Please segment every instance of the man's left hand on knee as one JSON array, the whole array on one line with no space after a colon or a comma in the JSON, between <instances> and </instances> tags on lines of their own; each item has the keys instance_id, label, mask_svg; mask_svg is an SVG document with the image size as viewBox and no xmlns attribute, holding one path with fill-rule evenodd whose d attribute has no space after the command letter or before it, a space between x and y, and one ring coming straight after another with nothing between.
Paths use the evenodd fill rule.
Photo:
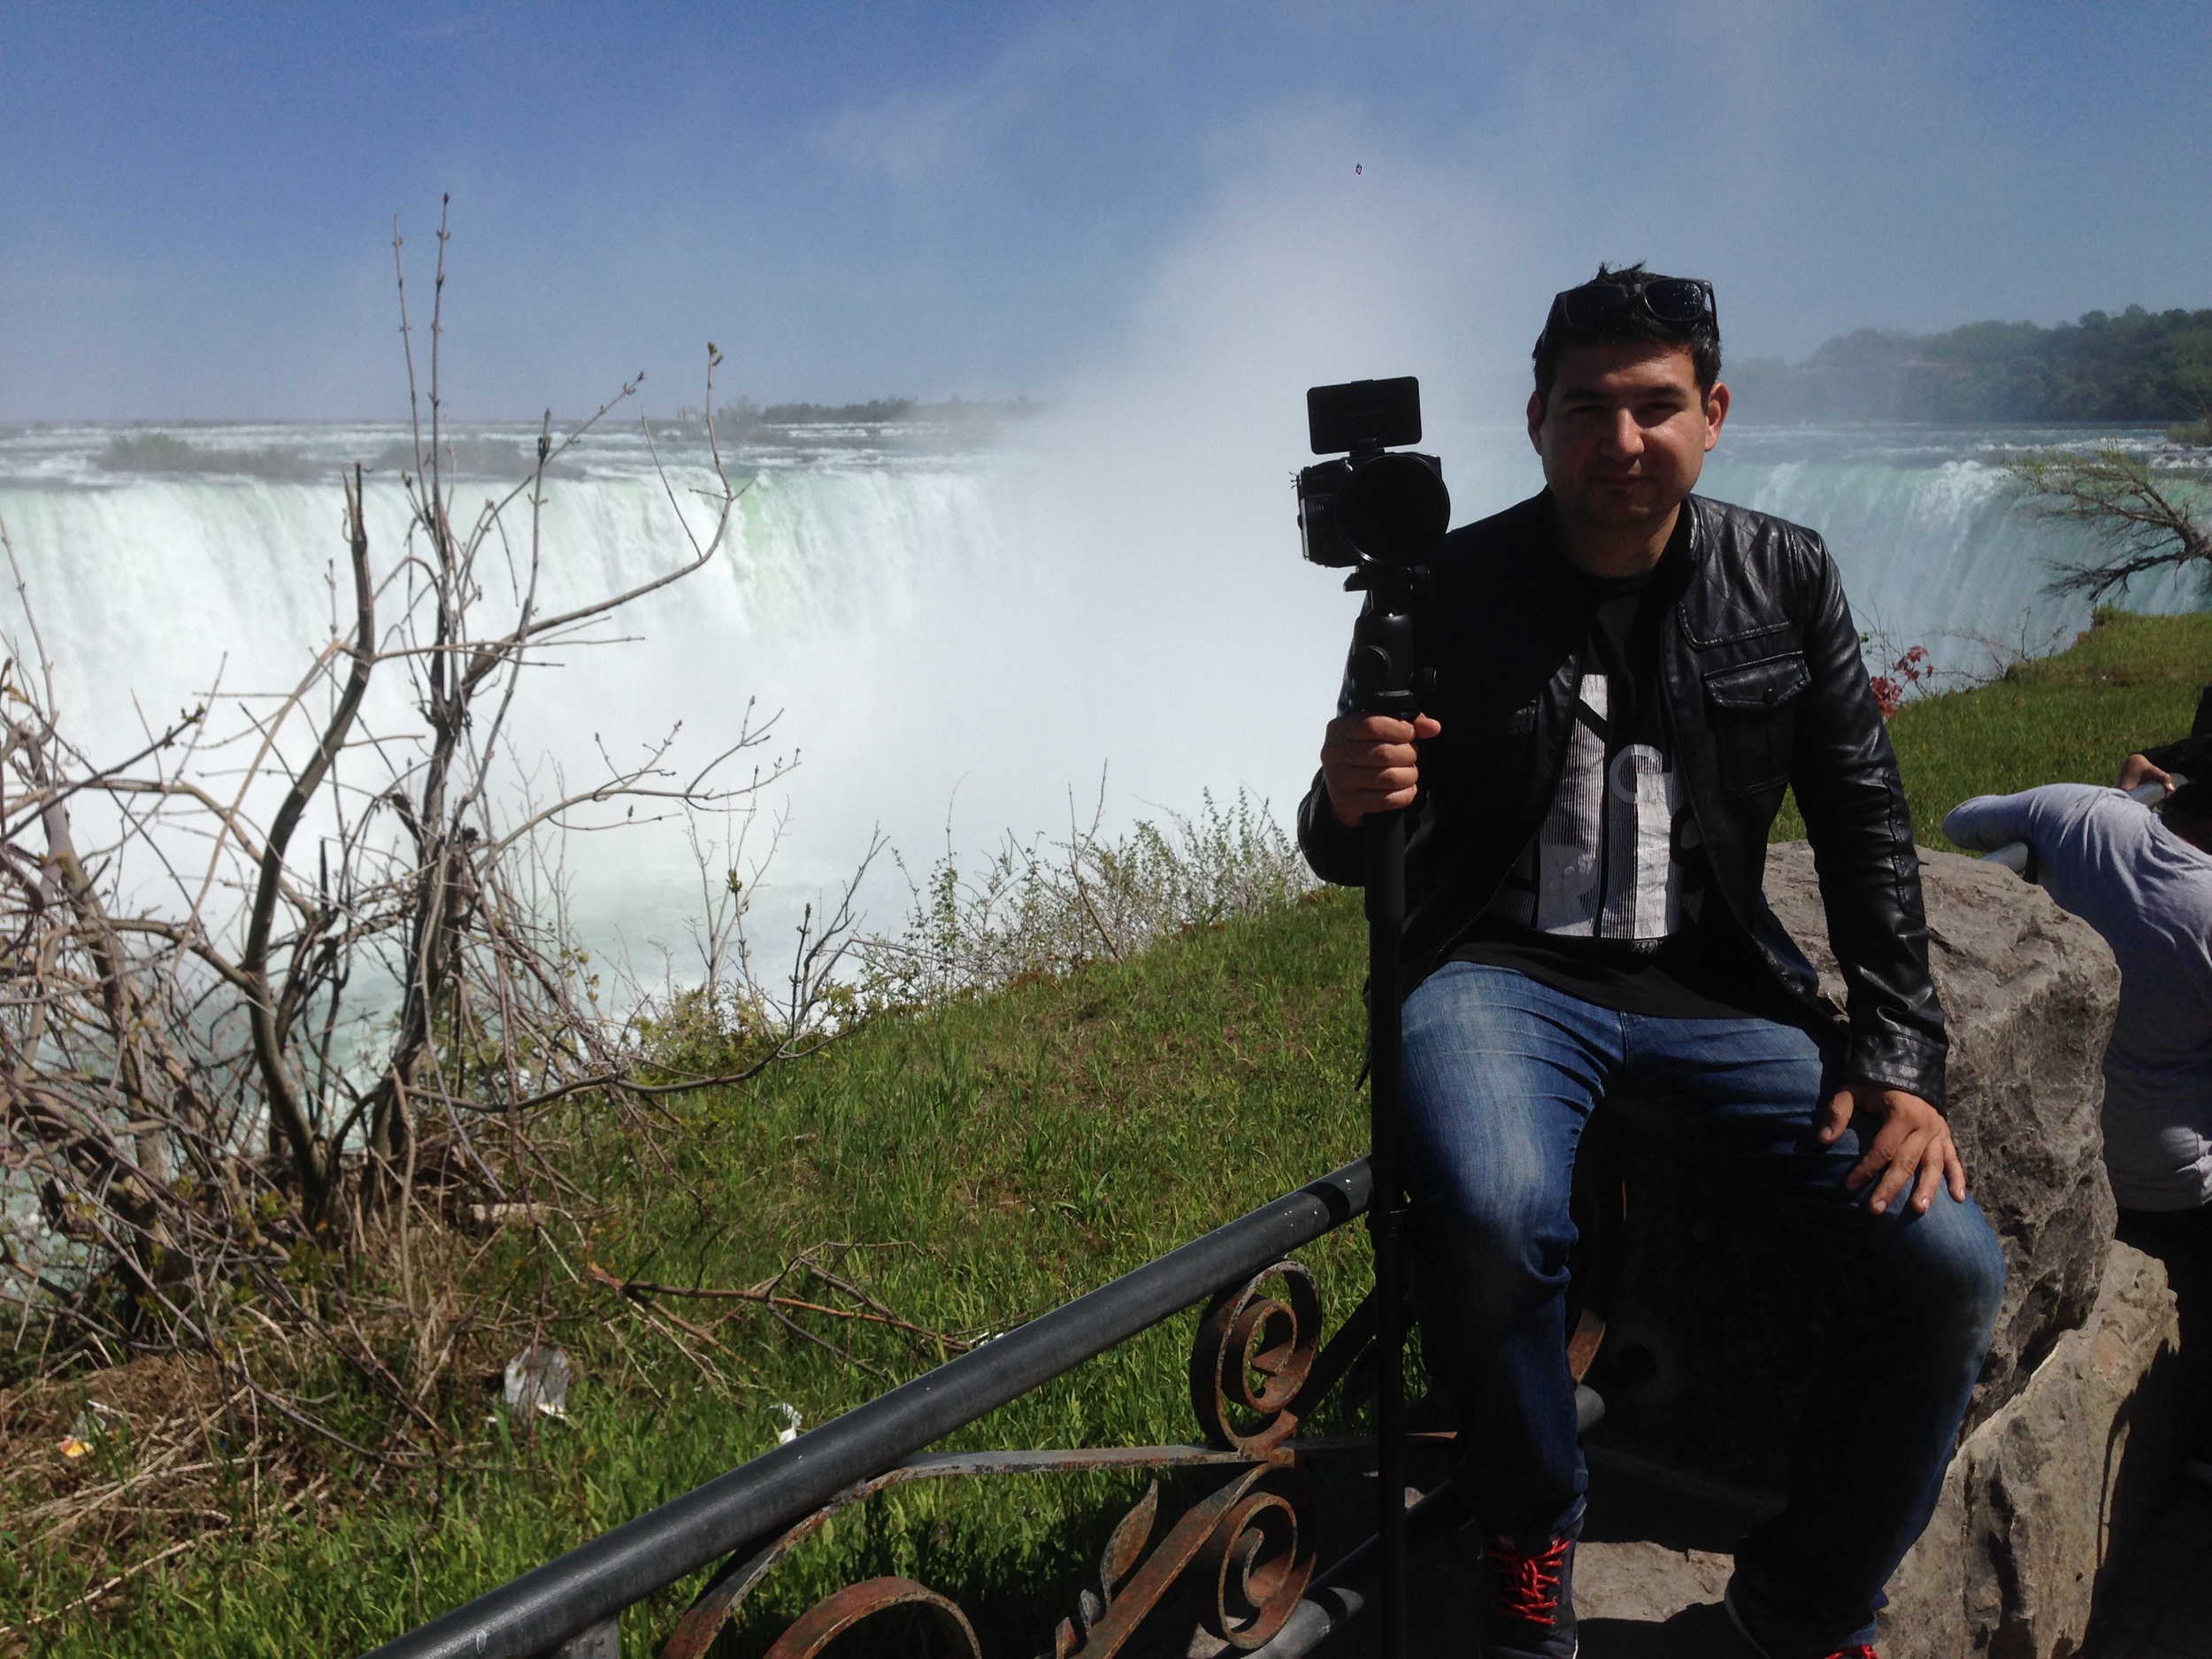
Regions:
<instances>
[{"instance_id":1,"label":"man's left hand on knee","mask_svg":"<svg viewBox=\"0 0 2212 1659\"><path fill-rule=\"evenodd\" d=\"M1879 1122L1863 1156L1845 1179L1847 1189L1857 1193L1879 1176L1868 1204L1874 1213L1885 1213L1893 1201L1910 1187L1912 1210L1924 1213L1930 1208L1939 1189L1947 1186L1954 1201L1963 1202L1968 1192L1964 1167L1945 1118L1928 1102L1905 1091L1855 1082L1837 1092L1816 1118L1817 1138L1822 1146L1831 1145L1858 1118ZM1866 1141L1866 1124L1861 1123L1862 1141Z\"/></svg>"}]
</instances>

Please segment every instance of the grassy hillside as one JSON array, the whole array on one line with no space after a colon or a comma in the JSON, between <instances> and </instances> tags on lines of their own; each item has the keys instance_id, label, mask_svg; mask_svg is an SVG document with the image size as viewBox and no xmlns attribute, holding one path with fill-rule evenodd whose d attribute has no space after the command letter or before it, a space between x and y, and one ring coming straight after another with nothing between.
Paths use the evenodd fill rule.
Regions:
<instances>
[{"instance_id":1,"label":"grassy hillside","mask_svg":"<svg viewBox=\"0 0 2212 1659\"><path fill-rule=\"evenodd\" d=\"M569 1421L518 1433L483 1396L454 1402L449 1425L465 1441L449 1475L396 1486L365 1464L346 1465L285 1518L241 1484L181 1549L90 1608L50 1617L123 1566L46 1529L33 1503L58 1482L127 1479L137 1465L127 1442L65 1469L55 1447L82 1400L0 1401L0 1652L283 1655L358 1651L772 1446L785 1402L811 1425L937 1362L940 1349L879 1325L851 1333L849 1357L806 1340L745 1303L668 1301L663 1310L703 1333L688 1358L649 1319L595 1284L588 1268L687 1286L750 1286L816 1245L854 1245L822 1256L906 1321L961 1340L1003 1329L1357 1155L1365 1133L1357 1074L1363 933L1352 895L1325 892L1274 916L1187 933L1139 956L873 1025L816 1058L770 1074L755 1089L689 1100L650 1145L576 1123L580 1156L604 1174L592 1212L549 1257L495 1238L473 1271L542 1276L546 1328L578 1365ZM2212 618L2108 617L2069 652L1980 690L1910 704L1892 726L1922 838L1960 798L2057 779L2107 780L2129 749L2183 732L2212 668ZM1133 1482L1056 1479L909 1488L840 1522L774 1578L733 1650L752 1653L811 1600L850 1578L898 1570L941 1588L982 1616L987 1651L1031 1652L1064 1612ZM1058 1446L1188 1439L1185 1317L974 1427L965 1444ZM1365 1279L1365 1240L1355 1229L1309 1251L1335 1316L1348 1311ZM649 1652L687 1599L680 1594L634 1615L625 1651ZM112 1376L87 1379L84 1394L119 1395Z\"/></svg>"},{"instance_id":2,"label":"grassy hillside","mask_svg":"<svg viewBox=\"0 0 2212 1659\"><path fill-rule=\"evenodd\" d=\"M623 1277L718 1286L753 1286L810 1246L845 1240L869 1248L826 1256L904 1320L960 1339L1002 1330L1359 1155L1365 1139L1363 1097L1356 1094L1363 933L1349 895L1325 893L1268 918L1195 932L1133 958L906 1018L890 1018L746 1092L692 1100L652 1148L615 1140L582 1149L611 1173L588 1227L588 1259ZM942 1351L880 1327L861 1329L849 1362L776 1325L755 1305L669 1301L664 1309L711 1336L698 1368L590 1279L571 1245L549 1270L548 1332L577 1362L570 1421L516 1435L485 1395L457 1405L460 1471L395 1490L360 1466L301 1518L249 1525L250 1494L234 1494L234 1518L100 1605L0 1642L0 1652L189 1655L357 1652L772 1446L785 1402L812 1425L938 1362ZM771 1581L746 1652L838 1584L879 1571L906 1571L984 1613L990 1651L1032 1652L1066 1613L1112 1522L1142 1483L1058 1478L911 1488L840 1523ZM1055 1446L1191 1440L1187 1316L977 1425L964 1444ZM0 1492L0 1624L62 1607L115 1569L42 1534L19 1480L57 1469L68 1411L39 1424L13 1410L4 1425L13 1494ZM1363 1290L1366 1245L1356 1228L1304 1253L1340 1317ZM664 1637L686 1595L638 1614L625 1651ZM69 1477L92 1481L129 1473L125 1445ZM495 1244L478 1272L535 1271L533 1259ZM87 1383L95 1398L119 1393L112 1375Z\"/></svg>"}]
</instances>

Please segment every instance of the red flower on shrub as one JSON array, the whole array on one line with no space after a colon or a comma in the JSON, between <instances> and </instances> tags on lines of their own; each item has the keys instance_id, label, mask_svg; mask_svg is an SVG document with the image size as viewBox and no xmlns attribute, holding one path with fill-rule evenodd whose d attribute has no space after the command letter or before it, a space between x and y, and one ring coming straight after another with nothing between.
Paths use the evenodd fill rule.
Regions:
<instances>
[{"instance_id":1,"label":"red flower on shrub","mask_svg":"<svg viewBox=\"0 0 2212 1659\"><path fill-rule=\"evenodd\" d=\"M1916 645L1907 650L1882 673L1870 675L1870 687L1884 720L1895 716L1913 687L1931 674L1930 655L1924 647Z\"/></svg>"}]
</instances>

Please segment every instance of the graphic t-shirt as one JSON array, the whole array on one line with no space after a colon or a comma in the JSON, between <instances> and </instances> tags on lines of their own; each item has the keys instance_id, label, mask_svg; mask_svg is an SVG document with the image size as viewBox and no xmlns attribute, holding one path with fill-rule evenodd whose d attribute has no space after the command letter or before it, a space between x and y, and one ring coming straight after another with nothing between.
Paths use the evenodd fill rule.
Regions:
<instances>
[{"instance_id":1,"label":"graphic t-shirt","mask_svg":"<svg viewBox=\"0 0 2212 1659\"><path fill-rule=\"evenodd\" d=\"M1573 573L1586 601L1587 623L1572 730L1548 816L1455 958L1515 968L1554 987L1619 1011L1684 1018L1778 1017L1786 998L1749 956L1749 947L1719 916L1707 923L1708 864L1697 820L1673 760L1673 741L1658 690L1657 636L1683 554L1672 547L1654 571L1620 580Z\"/></svg>"}]
</instances>

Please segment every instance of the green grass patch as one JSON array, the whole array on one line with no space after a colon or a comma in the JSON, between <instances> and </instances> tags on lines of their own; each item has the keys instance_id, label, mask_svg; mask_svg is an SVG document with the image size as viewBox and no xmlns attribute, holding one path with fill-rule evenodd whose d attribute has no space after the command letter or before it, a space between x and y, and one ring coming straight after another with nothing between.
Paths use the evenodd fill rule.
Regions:
<instances>
[{"instance_id":1,"label":"green grass patch","mask_svg":"<svg viewBox=\"0 0 2212 1659\"><path fill-rule=\"evenodd\" d=\"M2187 733L2202 687L2212 680L2212 613L2159 617L2101 611L2094 624L2063 654L2016 665L2004 678L1979 687L1909 702L1889 723L1917 838L1924 847L1952 850L1939 826L1949 810L1976 795L2010 793L2055 780L2111 784L2127 754ZM1801 839L1804 826L1792 802L1778 818L1771 840Z\"/></svg>"},{"instance_id":2,"label":"green grass patch","mask_svg":"<svg viewBox=\"0 0 2212 1659\"><path fill-rule=\"evenodd\" d=\"M837 1257L904 1319L958 1337L1005 1329L1360 1155L1366 1133L1358 1073L1363 936L1354 896L1324 892L1264 919L1194 930L1133 957L874 1025L813 1059L772 1072L755 1091L692 1099L655 1147L613 1137L579 1150L608 1174L589 1232L588 1258L625 1277L726 1286L755 1285L809 1246L841 1241L870 1247ZM34 1630L31 1651L153 1655L340 1653L363 1649L752 1457L773 1444L784 1402L812 1425L937 1363L939 1353L879 1327L857 1333L849 1362L782 1330L756 1307L667 1302L719 1341L706 1376L606 1294L559 1279L547 1292L549 1334L576 1358L571 1421L513 1434L487 1394L457 1409L476 1470L395 1487L357 1469L348 1494L303 1518L211 1538L146 1573L98 1607ZM844 1516L771 1578L728 1650L754 1653L816 1598L856 1578L902 1571L955 1596L976 1616L989 1651L1034 1652L1067 1613L1115 1518L1143 1489L1133 1479L998 1479L908 1487ZM1046 1447L1190 1440L1195 1434L1184 1381L1193 1319L1186 1315L973 1425L954 1445ZM0 1557L0 1621L12 1625L83 1594L106 1571L19 1532ZM1352 1228L1305 1252L1336 1318L1365 1288L1365 1236ZM626 1652L664 1640L695 1583L634 1613Z\"/></svg>"}]
</instances>

